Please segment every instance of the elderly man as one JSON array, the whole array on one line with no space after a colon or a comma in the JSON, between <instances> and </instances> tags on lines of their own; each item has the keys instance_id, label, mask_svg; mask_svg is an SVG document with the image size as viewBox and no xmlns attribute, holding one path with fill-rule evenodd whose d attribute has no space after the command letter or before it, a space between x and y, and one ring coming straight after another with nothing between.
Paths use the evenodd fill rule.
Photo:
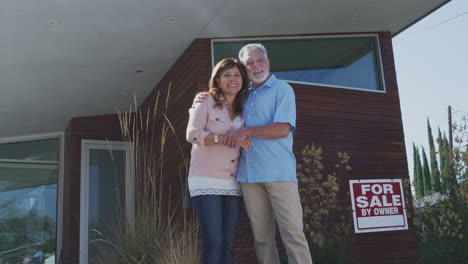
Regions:
<instances>
[{"instance_id":1,"label":"elderly man","mask_svg":"<svg viewBox=\"0 0 468 264\"><path fill-rule=\"evenodd\" d=\"M235 131L226 137L225 144L236 147L245 137L250 137L253 142L253 146L250 150L242 152L237 174L237 179L241 184L245 204L254 234L256 253L260 263L267 264L274 264L279 263L275 237L275 219L278 225L283 242L286 248L290 264L308 264L312 262L308 245L303 230L303 217L298 190L296 172L296 160L292 151L293 139L292 134L295 130L296 120L295 98L293 90L289 84L278 80L269 72L270 64L265 47L260 44L248 44L239 51L239 59L246 66L248 75L251 82L248 96L244 104L243 114L245 121L245 128Z\"/></svg>"}]
</instances>

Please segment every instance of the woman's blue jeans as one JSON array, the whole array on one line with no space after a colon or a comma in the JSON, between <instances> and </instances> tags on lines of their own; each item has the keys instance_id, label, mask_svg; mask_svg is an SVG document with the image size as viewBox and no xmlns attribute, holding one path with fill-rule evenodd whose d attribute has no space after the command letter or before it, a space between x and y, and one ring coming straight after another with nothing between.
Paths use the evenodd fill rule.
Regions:
<instances>
[{"instance_id":1,"label":"woman's blue jeans","mask_svg":"<svg viewBox=\"0 0 468 264\"><path fill-rule=\"evenodd\" d=\"M202 246L202 264L233 264L233 246L242 205L242 196L216 195L201 195L192 197L193 204L199 221L201 234Z\"/></svg>"}]
</instances>

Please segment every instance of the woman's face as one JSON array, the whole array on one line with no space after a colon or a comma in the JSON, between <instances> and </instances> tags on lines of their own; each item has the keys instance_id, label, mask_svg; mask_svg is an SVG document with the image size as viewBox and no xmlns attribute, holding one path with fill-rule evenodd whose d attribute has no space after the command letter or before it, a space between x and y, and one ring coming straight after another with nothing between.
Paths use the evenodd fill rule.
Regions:
<instances>
[{"instance_id":1,"label":"woman's face","mask_svg":"<svg viewBox=\"0 0 468 264\"><path fill-rule=\"evenodd\" d=\"M231 95L237 95L237 93L241 90L243 81L242 78L241 74L237 66L235 66L228 69L221 73L220 77L217 79L219 86L221 89L224 95L228 96Z\"/></svg>"}]
</instances>

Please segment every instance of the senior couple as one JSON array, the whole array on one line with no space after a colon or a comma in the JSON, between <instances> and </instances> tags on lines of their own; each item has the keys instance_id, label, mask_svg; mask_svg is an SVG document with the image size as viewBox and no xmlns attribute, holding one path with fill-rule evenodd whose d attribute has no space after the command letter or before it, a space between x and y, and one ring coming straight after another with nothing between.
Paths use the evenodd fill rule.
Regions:
<instances>
[{"instance_id":1,"label":"senior couple","mask_svg":"<svg viewBox=\"0 0 468 264\"><path fill-rule=\"evenodd\" d=\"M187 128L187 140L193 144L192 149L188 183L190 193L200 226L202 242L202 264L233 264L233 246L241 208L244 201L254 235L256 254L260 264L279 264L279 260L275 237L275 221L278 225L282 240L286 248L290 264L307 264L312 263L308 245L303 232L302 210L298 190L296 174L296 161L292 152L293 138L291 133L295 131L296 119L295 98L293 90L287 83L278 80L269 72L270 64L265 47L260 44L248 44L239 51L239 60L231 58L221 60L215 67L211 76L208 93L199 95L189 112L190 116Z\"/></svg>"}]
</instances>

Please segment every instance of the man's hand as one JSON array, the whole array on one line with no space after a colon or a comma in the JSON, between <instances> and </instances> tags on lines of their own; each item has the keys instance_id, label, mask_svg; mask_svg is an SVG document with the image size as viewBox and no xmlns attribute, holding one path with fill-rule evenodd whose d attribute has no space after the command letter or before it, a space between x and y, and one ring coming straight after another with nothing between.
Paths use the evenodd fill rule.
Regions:
<instances>
[{"instance_id":1,"label":"man's hand","mask_svg":"<svg viewBox=\"0 0 468 264\"><path fill-rule=\"evenodd\" d=\"M241 128L239 129L234 131L226 136L224 142L225 145L230 147L234 147L239 146L242 141L247 138L246 131L245 133L245 128Z\"/></svg>"},{"instance_id":2,"label":"man's hand","mask_svg":"<svg viewBox=\"0 0 468 264\"><path fill-rule=\"evenodd\" d=\"M208 99L210 95L208 93L204 92L202 93L197 94L197 96L196 96L192 105L192 107L193 109L196 103L201 103Z\"/></svg>"}]
</instances>

